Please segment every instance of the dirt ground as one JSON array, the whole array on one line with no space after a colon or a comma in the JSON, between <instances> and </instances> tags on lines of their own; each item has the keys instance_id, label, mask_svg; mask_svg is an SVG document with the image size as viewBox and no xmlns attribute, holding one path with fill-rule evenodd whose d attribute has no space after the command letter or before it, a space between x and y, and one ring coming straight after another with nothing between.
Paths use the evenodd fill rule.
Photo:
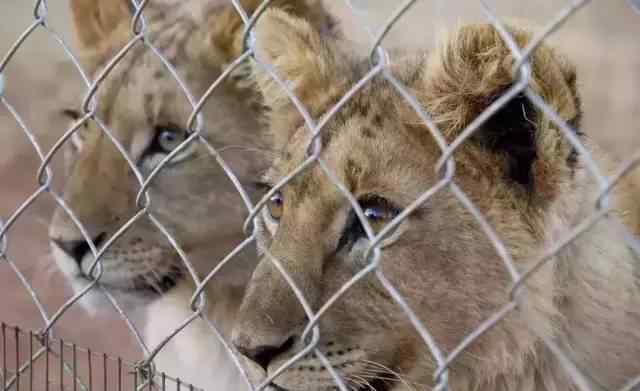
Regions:
<instances>
[{"instance_id":1,"label":"dirt ground","mask_svg":"<svg viewBox=\"0 0 640 391\"><path fill-rule=\"evenodd\" d=\"M640 17L624 0L593 2L573 16L551 39L578 64L580 89L583 95L585 117L583 130L615 158L621 160L640 148ZM61 48L45 30L39 30L32 35L18 51L5 70L5 98L16 110L30 129L43 150L47 150L68 125L59 113L61 107L77 105L82 99L84 90L77 74ZM47 226L54 204L45 194L25 212L8 233L9 255L41 298L49 314L53 313L71 294L48 254ZM36 174L39 162L27 138L7 109L0 104L0 218L8 218L37 187ZM440 31L461 22L486 20L478 2L437 0L419 3L391 30L385 46L431 47ZM115 316L90 317L78 307L72 307L55 329L58 335L81 346L134 360L141 356L123 322ZM43 324L30 297L6 262L0 261L0 321L26 329L40 329ZM370 0L352 0L357 14L351 14L342 0L324 0L339 17L343 30L353 39L362 43L368 42L368 37L362 25L377 26L388 17L400 1ZM488 2L501 18L511 18L535 25L545 25L570 1L547 0L529 1L501 0ZM3 0L0 16L0 56L4 55L13 43L32 21L32 0ZM49 1L48 25L59 32L64 39L72 43L67 1ZM55 182L58 189L62 180L57 159Z\"/></svg>"}]
</instances>

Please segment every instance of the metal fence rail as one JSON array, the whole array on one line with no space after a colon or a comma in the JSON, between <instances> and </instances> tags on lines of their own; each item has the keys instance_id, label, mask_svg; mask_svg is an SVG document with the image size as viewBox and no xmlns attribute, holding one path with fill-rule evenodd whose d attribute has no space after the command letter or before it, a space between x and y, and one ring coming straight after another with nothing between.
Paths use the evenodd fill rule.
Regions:
<instances>
[{"instance_id":1,"label":"metal fence rail","mask_svg":"<svg viewBox=\"0 0 640 391\"><path fill-rule=\"evenodd\" d=\"M274 73L270 65L261 62L254 55L252 28L271 1L267 0L250 18L237 0L230 0L246 26L246 47L242 54L226 68L202 97L194 96L171 63L149 38L144 10L153 0L131 0L135 12L131 21L132 40L122 47L93 81L86 75L73 51L47 21L48 1L36 0L33 12L33 20L0 62L0 104L11 114L38 156L41 164L37 177L38 188L9 216L0 221L0 261L8 264L37 306L43 323L38 332L28 332L1 324L2 354L1 378L4 390L31 389L151 389L181 387L189 388L164 375L153 372L153 359L168 342L194 320L201 319L209 325L212 338L222 339L220 331L203 313L205 304L204 288L225 263L231 262L240 250L254 244L256 237L253 227L253 219L272 194L309 166L318 165L354 208L371 242L370 263L316 313L276 258L272 259L289 283L305 309L308 320L305 336L310 336L308 345L297 357L313 351L333 376L339 390L348 389L316 345L322 332L318 325L319 319L341 295L348 295L350 287L370 273L375 275L398 305L402 308L430 351L438 366L434 374L438 390L447 389L450 380L448 368L471 343L519 308L526 281L561 250L600 220L608 218L608 194L621 178L640 164L640 151L626 160L613 177L607 177L568 125L529 87L531 67L529 57L543 41L581 8L589 5L589 0L572 0L534 38L527 47L520 49L490 7L481 0L487 19L496 27L516 60L514 85L470 124L450 145L425 110L388 68L390 55L381 44L389 31L418 1L405 0L378 31L369 31L371 46L371 68L334 107L317 120L312 117L290 89L287 82ZM560 129L563 135L580 154L588 170L596 179L601 192L600 203L594 206L592 215L580 224L565 238L548 249L529 270L517 270L507 247L479 210L456 183L454 152L495 113L518 94L523 94ZM507 302L451 351L444 352L431 336L428 325L422 323L401 294L379 269L380 250L379 243L386 232L396 227L413 211L437 193L450 191L474 217L499 254L512 279L512 288ZM440 146L442 156L436 171L444 173L439 182L428 190L378 234L374 234L355 198L321 158L323 128L357 92L376 76L385 78L417 113ZM246 61L255 61L285 90L315 137L308 147L310 152L307 160L283 179L258 203L252 203L248 194L217 150L201 134L204 122L200 110L222 81ZM189 258L169 231L150 210L152 199L148 192L149 185L170 160L191 143L202 143L219 163L243 199L248 215L245 225L247 238L203 279L196 274ZM193 111L186 127L190 136L157 166L149 176L143 177L109 128L96 113L96 95L104 81L123 58L136 46L144 46L159 58L189 101ZM158 346L146 346L139 331L110 292L98 283L102 273L101 258L105 251L137 221L144 218L152 222L180 256L197 288L194 294L193 313ZM138 211L100 249L94 245L86 230L52 187L53 172L48 164L74 133L90 120L104 132L126 160L138 183ZM95 259L92 269L96 281L71 298L53 313L47 312L35 291L6 250L11 243L11 228L40 197L50 197L75 222L85 238ZM44 151L29 127L4 93L4 70L14 55L35 31L43 31L53 37L67 55L86 85L81 117L49 151ZM92 289L102 290L130 329L147 358L141 363L132 363L97 354L55 338L53 332L57 323L78 300ZM581 391L592 390L585 374L572 365L565 352L551 340L543 340ZM626 233L621 239L640 256L640 241L624 228L619 228ZM640 390L640 373L638 376L619 391ZM88 379L77 375L80 364L88 366ZM273 379L272 375L254 390L264 390ZM638 1L629 1L630 11L639 7ZM229 356L233 358L235 352L228 347ZM154 374L145 377L142 372Z\"/></svg>"}]
</instances>

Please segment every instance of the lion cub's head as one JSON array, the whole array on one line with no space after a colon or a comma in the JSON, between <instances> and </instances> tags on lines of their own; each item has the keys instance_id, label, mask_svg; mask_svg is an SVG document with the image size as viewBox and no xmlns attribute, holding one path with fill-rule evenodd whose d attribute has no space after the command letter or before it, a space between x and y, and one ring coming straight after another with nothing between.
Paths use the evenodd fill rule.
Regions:
<instances>
[{"instance_id":1,"label":"lion cub's head","mask_svg":"<svg viewBox=\"0 0 640 391\"><path fill-rule=\"evenodd\" d=\"M474 217L447 187L430 198L383 238L379 270L361 279L321 316L319 348L353 390L429 389L435 365L426 344L376 274L380 273L394 286L427 327L442 350L448 353L507 301L511 280L502 260ZM546 220L563 194L571 194L578 158L553 124L523 96L517 96L492 117L456 153L455 181L495 228L518 262L529 259L543 248ZM321 160L355 197L375 234L443 177L435 169L442 153L433 135L391 83L378 75L350 99L321 132ZM259 247L279 261L315 311L372 260L364 257L369 244L364 228L348 200L318 164L312 164L272 195L261 216L263 236ZM458 30L437 52L394 59L389 71L417 97L449 143L453 141L468 124L512 85L512 55L496 30L490 25L471 25ZM257 58L271 65L315 118L322 118L372 66L367 60L354 59L320 36L305 22L272 10L257 23ZM235 346L266 373L273 373L306 345L300 338L308 319L297 297L269 256L265 255L257 266L242 305L234 336ZM500 372L525 371L524 359L536 344L521 317L509 317L463 353L452 368L451 379L465 379L477 385L496 380ZM271 188L309 158L310 131L280 85L257 65L254 76L270 108L270 131L278 154L264 180ZM543 45L533 54L531 86L562 118L577 127L580 113L573 69L558 53ZM312 353L298 361L274 380L279 390L335 390L332 376ZM553 310L551 292L535 301L533 314ZM521 47L529 41L531 34L515 28L510 30ZM549 270L542 270L538 277L552 285ZM576 205L566 205L565 218L575 212Z\"/></svg>"},{"instance_id":2,"label":"lion cub's head","mask_svg":"<svg viewBox=\"0 0 640 391\"><path fill-rule=\"evenodd\" d=\"M68 159L68 174L64 191L64 207L57 209L50 228L52 248L58 264L78 288L85 286L91 278L86 276L93 261L89 246L73 220L79 221L98 250L140 210L135 200L140 186L123 153L145 178L188 136L185 128L193 108L166 64L156 54L156 50L169 62L197 101L227 66L241 54L244 25L231 2L190 0L186 1L150 1L144 11L145 39L155 50L139 41L117 63L98 88L95 120L91 119L72 137ZM167 238L155 224L160 222L202 274L213 268L212 260L221 257L240 241L243 201L207 146L196 140L174 156L149 185L150 203L147 208L155 221L146 216L136 221L103 255L100 282L111 289L139 297L169 289L184 272L183 263ZM222 152L222 156L249 191L251 186L245 181L249 173L261 168L265 155L246 151L261 147L259 114L257 94L242 85L243 74L235 72L231 79L218 86L203 107L203 137L212 147L231 149L232 154ZM95 78L132 39L132 12L130 0L71 0L80 58L90 77ZM297 1L279 0L270 4L321 24L329 23L328 16L318 1ZM262 2L247 0L239 2L250 15ZM120 149L103 129L107 129L120 145ZM82 118L84 113L66 112ZM204 253L208 264L200 262Z\"/></svg>"}]
</instances>

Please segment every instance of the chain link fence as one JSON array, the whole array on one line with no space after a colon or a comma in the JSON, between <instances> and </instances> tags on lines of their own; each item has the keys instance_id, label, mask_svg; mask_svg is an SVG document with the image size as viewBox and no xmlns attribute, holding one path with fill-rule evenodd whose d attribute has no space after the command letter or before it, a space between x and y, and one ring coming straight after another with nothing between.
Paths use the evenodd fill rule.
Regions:
<instances>
[{"instance_id":1,"label":"chain link fence","mask_svg":"<svg viewBox=\"0 0 640 391\"><path fill-rule=\"evenodd\" d=\"M450 145L425 110L407 88L389 70L389 54L382 44L386 36L419 2L415 0L403 1L378 30L363 28L369 37L371 68L320 120L314 119L291 90L289 83L254 56L252 28L272 1L266 0L251 16L237 0L229 0L245 26L245 49L199 97L194 95L171 62L154 43L145 16L145 10L153 0L132 0L131 40L121 47L93 80L88 76L70 46L48 23L49 6L62 8L63 4L37 0L33 8L33 20L0 62L0 104L13 118L41 161L36 177L37 189L10 214L0 219L0 262L6 265L5 272L15 276L32 299L42 321L42 327L34 331L25 331L13 326L1 324L2 362L0 377L4 390L35 389L147 389L194 388L164 374L156 373L153 365L155 356L190 323L200 319L208 325L211 337L219 340L242 374L246 374L233 350L215 323L207 319L204 289L227 263L232 263L239 252L256 244L253 220L273 194L308 167L318 165L351 205L364 226L371 243L371 261L319 309L314 310L278 260L271 259L289 283L304 308L308 319L305 335L309 345L286 364L291 365L307 353L315 354L334 378L337 389L345 391L350 389L317 345L322 331L317 323L324 313L355 284L369 274L374 275L405 313L427 346L438 366L433 375L437 390L448 389L450 381L448 368L474 342L519 307L526 281L566 246L603 219L616 220L609 215L608 196L614 186L640 163L640 151L626 158L612 176L606 175L569 125L529 87L531 67L529 57L541 43L591 2L587 0L569 0L525 48L519 48L491 7L479 0L487 20L495 26L516 59L514 85L467 127ZM482 213L456 183L455 168L455 152L465 142L493 115L518 94L523 94L552 121L581 156L588 170L596 179L601 192L600 201L590 216L574 228L571 234L552 246L526 270L518 270L508 248ZM380 239L436 193L450 191L474 217L502 259L512 281L509 300L451 351L444 351L431 336L429 325L423 323L394 285L380 270ZM437 171L445 172L440 181L416 200L377 235L372 231L357 200L321 157L323 128L351 98L374 78L382 78L390 82L416 112L437 141L442 153ZM217 148L202 135L205 123L201 109L227 78L250 60L266 71L288 95L314 136L305 162L285 177L258 202L254 203L251 196ZM234 185L246 208L245 239L203 278L197 274L188 254L151 210L153 199L148 190L154 179L176 155L192 143L200 143L209 151ZM188 100L192 110L187 125L188 137L158 164L149 175L144 176L110 128L97 114L97 94L104 82L127 54L140 45L156 55ZM99 283L102 272L101 259L106 250L140 219L148 219L163 235L179 256L196 287L191 305L193 312L157 346L147 346L136 324L122 307L115 296ZM53 186L54 174L50 162L87 122L91 122L106 134L128 164L138 185L137 212L100 247L94 244L88 232ZM75 223L87 242L95 259L89 272L96 280L52 312L45 308L38 293L8 250L12 243L12 228L38 200L46 197L52 199ZM8 98L6 92L15 86L5 84L5 70L19 50L37 32L45 32L60 46L84 82L85 88L80 117L49 150L44 150L34 132ZM89 290L100 290L127 326L145 357L140 363L128 362L55 338L54 331L61 320ZM552 340L542 340L563 366L579 391L595 390L587 375L573 365L565 351ZM633 233L620 225L621 238L636 254L640 254L640 243ZM246 378L247 389L264 390L286 367L271 374L260 384L252 387ZM640 372L637 378L631 378L619 391L640 390ZM628 1L629 12L639 12L640 2Z\"/></svg>"}]
</instances>

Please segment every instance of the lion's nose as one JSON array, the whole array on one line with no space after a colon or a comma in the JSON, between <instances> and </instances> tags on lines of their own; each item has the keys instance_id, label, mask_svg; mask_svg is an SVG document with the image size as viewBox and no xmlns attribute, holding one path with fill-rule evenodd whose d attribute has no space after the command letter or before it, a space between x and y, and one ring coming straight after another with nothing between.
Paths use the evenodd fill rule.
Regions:
<instances>
[{"instance_id":1,"label":"lion's nose","mask_svg":"<svg viewBox=\"0 0 640 391\"><path fill-rule=\"evenodd\" d=\"M52 241L56 247L57 247L74 260L80 269L82 271L82 261L87 254L92 250L88 243L84 240L71 240L67 241L59 239L52 239ZM99 246L104 240L105 234L99 234L93 241L95 247Z\"/></svg>"},{"instance_id":2,"label":"lion's nose","mask_svg":"<svg viewBox=\"0 0 640 391\"><path fill-rule=\"evenodd\" d=\"M245 334L241 334L234 337L232 341L237 350L266 370L271 362L279 355L291 349L294 343L294 339L291 337L281 343L277 342L272 345L255 344L253 339Z\"/></svg>"}]
</instances>

